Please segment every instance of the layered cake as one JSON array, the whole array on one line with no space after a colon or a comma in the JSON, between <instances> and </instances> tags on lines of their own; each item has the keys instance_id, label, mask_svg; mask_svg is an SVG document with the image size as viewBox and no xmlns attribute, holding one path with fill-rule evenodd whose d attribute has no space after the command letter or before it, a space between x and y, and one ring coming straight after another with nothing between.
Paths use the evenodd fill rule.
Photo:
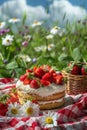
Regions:
<instances>
[{"instance_id":1,"label":"layered cake","mask_svg":"<svg viewBox=\"0 0 87 130\"><path fill-rule=\"evenodd\" d=\"M28 100L32 100L31 99L34 101L38 101L37 102L39 105L41 110L54 109L59 107L63 105L64 104L65 88L63 84L63 77L61 73L57 72L51 67L47 65L43 65L39 67L36 66L31 70L28 69L24 75L20 76L20 78L17 82L16 84L19 100L21 104L22 104Z\"/></svg>"}]
</instances>

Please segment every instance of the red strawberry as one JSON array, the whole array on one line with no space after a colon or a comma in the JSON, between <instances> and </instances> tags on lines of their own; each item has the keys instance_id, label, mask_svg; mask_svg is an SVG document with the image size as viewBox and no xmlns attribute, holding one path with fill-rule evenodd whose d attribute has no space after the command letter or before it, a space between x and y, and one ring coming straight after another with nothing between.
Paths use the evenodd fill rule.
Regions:
<instances>
[{"instance_id":1,"label":"red strawberry","mask_svg":"<svg viewBox=\"0 0 87 130\"><path fill-rule=\"evenodd\" d=\"M50 84L50 82L46 80L41 80L41 84L44 86L49 86Z\"/></svg>"},{"instance_id":2,"label":"red strawberry","mask_svg":"<svg viewBox=\"0 0 87 130\"><path fill-rule=\"evenodd\" d=\"M48 65L43 65L39 68L41 68L46 72L50 72L48 71L52 68Z\"/></svg>"},{"instance_id":3,"label":"red strawberry","mask_svg":"<svg viewBox=\"0 0 87 130\"><path fill-rule=\"evenodd\" d=\"M23 81L27 78L27 74L23 74L25 75L20 76L20 80Z\"/></svg>"},{"instance_id":4,"label":"red strawberry","mask_svg":"<svg viewBox=\"0 0 87 130\"><path fill-rule=\"evenodd\" d=\"M68 71L69 72L74 75L80 75L81 74L81 70L82 64L80 62L76 63L72 62L68 64L68 69L67 67Z\"/></svg>"},{"instance_id":5,"label":"red strawberry","mask_svg":"<svg viewBox=\"0 0 87 130\"><path fill-rule=\"evenodd\" d=\"M45 72L42 68L36 67L34 69L34 73L36 77L41 78L42 78L42 77L45 73Z\"/></svg>"},{"instance_id":6,"label":"red strawberry","mask_svg":"<svg viewBox=\"0 0 87 130\"><path fill-rule=\"evenodd\" d=\"M29 69L28 69L27 68L26 73L32 73L34 71Z\"/></svg>"},{"instance_id":7,"label":"red strawberry","mask_svg":"<svg viewBox=\"0 0 87 130\"><path fill-rule=\"evenodd\" d=\"M52 67L51 69L50 67L49 72L53 74L54 72L55 74L55 71Z\"/></svg>"},{"instance_id":8,"label":"red strawberry","mask_svg":"<svg viewBox=\"0 0 87 130\"><path fill-rule=\"evenodd\" d=\"M76 65L74 65L71 71L71 74L78 75L81 73L81 69L80 66Z\"/></svg>"},{"instance_id":9,"label":"red strawberry","mask_svg":"<svg viewBox=\"0 0 87 130\"><path fill-rule=\"evenodd\" d=\"M63 74L60 72L55 72L51 74L53 75L51 76L55 77Z\"/></svg>"},{"instance_id":10,"label":"red strawberry","mask_svg":"<svg viewBox=\"0 0 87 130\"><path fill-rule=\"evenodd\" d=\"M8 94L10 95L10 96L14 98L18 97L17 96L17 93L16 92L14 93L12 92Z\"/></svg>"},{"instance_id":11,"label":"red strawberry","mask_svg":"<svg viewBox=\"0 0 87 130\"><path fill-rule=\"evenodd\" d=\"M24 86L25 85L30 84L31 80L27 78L23 81Z\"/></svg>"},{"instance_id":12,"label":"red strawberry","mask_svg":"<svg viewBox=\"0 0 87 130\"><path fill-rule=\"evenodd\" d=\"M12 94L11 92L10 97L7 101L6 103L8 104L12 102L12 103L17 102L19 102L18 97L18 96L13 93Z\"/></svg>"},{"instance_id":13,"label":"red strawberry","mask_svg":"<svg viewBox=\"0 0 87 130\"><path fill-rule=\"evenodd\" d=\"M36 100L32 100L32 103L38 104L38 101Z\"/></svg>"},{"instance_id":14,"label":"red strawberry","mask_svg":"<svg viewBox=\"0 0 87 130\"><path fill-rule=\"evenodd\" d=\"M81 69L81 74L83 75L87 75L87 65L83 65Z\"/></svg>"},{"instance_id":15,"label":"red strawberry","mask_svg":"<svg viewBox=\"0 0 87 130\"><path fill-rule=\"evenodd\" d=\"M58 75L54 77L53 76L54 82L55 83L59 85L62 85L63 81L63 76L62 75Z\"/></svg>"},{"instance_id":16,"label":"red strawberry","mask_svg":"<svg viewBox=\"0 0 87 130\"><path fill-rule=\"evenodd\" d=\"M36 89L38 89L40 87L39 82L35 79L33 79L30 84L30 87Z\"/></svg>"},{"instance_id":17,"label":"red strawberry","mask_svg":"<svg viewBox=\"0 0 87 130\"><path fill-rule=\"evenodd\" d=\"M46 81L52 82L52 78L53 80L52 75L52 74L48 72L46 73L42 76L43 81L44 80L48 80Z\"/></svg>"},{"instance_id":18,"label":"red strawberry","mask_svg":"<svg viewBox=\"0 0 87 130\"><path fill-rule=\"evenodd\" d=\"M54 78L55 77L57 76L57 73L54 73L52 74Z\"/></svg>"}]
</instances>

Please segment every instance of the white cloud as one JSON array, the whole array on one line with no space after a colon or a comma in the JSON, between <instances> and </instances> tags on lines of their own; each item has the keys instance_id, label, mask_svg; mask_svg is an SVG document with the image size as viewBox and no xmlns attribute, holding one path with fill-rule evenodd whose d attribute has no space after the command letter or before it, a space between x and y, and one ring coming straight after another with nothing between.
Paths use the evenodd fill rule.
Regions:
<instances>
[{"instance_id":1,"label":"white cloud","mask_svg":"<svg viewBox=\"0 0 87 130\"><path fill-rule=\"evenodd\" d=\"M86 10L81 8L82 7L72 5L68 0L54 0L52 4L51 4L49 8L50 16L51 21L54 22L58 23L59 21L59 24L64 25L67 21L67 19L69 23L71 23L81 19L82 19L86 18L84 17L87 16L87 11Z\"/></svg>"},{"instance_id":2,"label":"white cloud","mask_svg":"<svg viewBox=\"0 0 87 130\"><path fill-rule=\"evenodd\" d=\"M42 6L35 6L35 7L28 5L27 4L26 0L11 0L9 1L8 1L4 3L0 6L0 19L4 20L14 17L22 18L24 13L26 12L27 16L27 18L26 23L28 24L32 24L33 21L37 20L44 21L42 20L47 20L49 21L48 24L49 25L54 22L56 22L56 26L57 24L60 25L65 25L68 19L68 22L73 23L71 22L76 21L80 19L85 19L83 18L87 15L87 11L86 10L79 7L80 6L75 6L71 4L68 0L53 0L53 3L52 0L48 0L52 2L51 3L49 6L49 14L47 14L45 8ZM65 14L65 19L63 19L64 17Z\"/></svg>"},{"instance_id":3,"label":"white cloud","mask_svg":"<svg viewBox=\"0 0 87 130\"><path fill-rule=\"evenodd\" d=\"M7 2L6 2L2 5L0 6L0 10L1 14L0 12L0 18L4 19L8 19L12 17L15 17L22 18L24 13L28 14L27 15L27 23L30 24L35 20L46 20L49 16L46 12L44 7L40 6L34 7L27 5L27 4L26 0L11 0Z\"/></svg>"}]
</instances>

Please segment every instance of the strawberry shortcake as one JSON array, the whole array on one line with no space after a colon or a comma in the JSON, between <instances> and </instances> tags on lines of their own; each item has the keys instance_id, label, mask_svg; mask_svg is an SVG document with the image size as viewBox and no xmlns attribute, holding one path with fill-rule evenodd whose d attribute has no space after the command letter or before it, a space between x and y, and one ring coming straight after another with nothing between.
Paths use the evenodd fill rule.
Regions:
<instances>
[{"instance_id":1,"label":"strawberry shortcake","mask_svg":"<svg viewBox=\"0 0 87 130\"><path fill-rule=\"evenodd\" d=\"M63 105L64 104L65 88L63 84L63 77L61 73L57 72L51 67L48 65L43 65L39 67L36 66L32 69L27 69L25 74L19 77L21 78L19 79L16 84L19 100L21 104L27 101L28 100L32 100L37 101L37 102L39 105L41 110L45 110L58 108L59 107Z\"/></svg>"}]
</instances>

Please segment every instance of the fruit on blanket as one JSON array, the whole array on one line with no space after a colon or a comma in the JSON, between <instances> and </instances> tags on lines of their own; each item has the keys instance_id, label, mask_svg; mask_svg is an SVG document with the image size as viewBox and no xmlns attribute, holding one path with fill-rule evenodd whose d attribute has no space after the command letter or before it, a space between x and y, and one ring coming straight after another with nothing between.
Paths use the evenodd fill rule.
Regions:
<instances>
[{"instance_id":1,"label":"fruit on blanket","mask_svg":"<svg viewBox=\"0 0 87 130\"><path fill-rule=\"evenodd\" d=\"M13 93L8 94L10 95L10 96L6 102L8 104L12 102L13 103L15 102L19 102L17 94Z\"/></svg>"},{"instance_id":2,"label":"fruit on blanket","mask_svg":"<svg viewBox=\"0 0 87 130\"><path fill-rule=\"evenodd\" d=\"M81 69L81 74L83 75L87 75L87 65L83 65Z\"/></svg>"}]
</instances>

